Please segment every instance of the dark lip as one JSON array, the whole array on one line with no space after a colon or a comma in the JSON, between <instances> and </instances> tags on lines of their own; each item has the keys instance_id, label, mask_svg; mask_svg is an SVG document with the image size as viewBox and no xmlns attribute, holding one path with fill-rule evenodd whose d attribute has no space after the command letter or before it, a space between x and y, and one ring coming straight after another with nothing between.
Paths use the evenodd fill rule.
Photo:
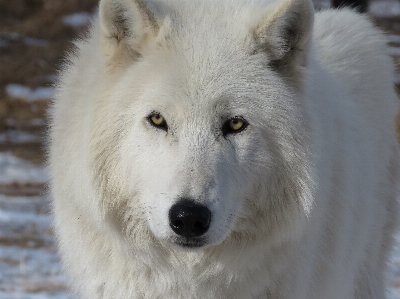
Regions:
<instances>
[{"instance_id":1,"label":"dark lip","mask_svg":"<svg viewBox=\"0 0 400 299\"><path fill-rule=\"evenodd\" d=\"M206 243L204 239L203 238L193 239L177 238L173 238L175 239L169 240L173 243L183 248L192 249L197 249L202 247L206 245Z\"/></svg>"}]
</instances>

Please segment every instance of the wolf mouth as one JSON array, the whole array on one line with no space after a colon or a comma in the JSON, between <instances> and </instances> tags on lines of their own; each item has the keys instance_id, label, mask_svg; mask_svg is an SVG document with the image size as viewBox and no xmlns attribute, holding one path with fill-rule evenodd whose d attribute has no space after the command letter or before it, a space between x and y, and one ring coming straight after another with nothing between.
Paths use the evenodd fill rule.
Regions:
<instances>
[{"instance_id":1,"label":"wolf mouth","mask_svg":"<svg viewBox=\"0 0 400 299\"><path fill-rule=\"evenodd\" d=\"M204 246L207 244L205 239L203 238L175 238L169 241L181 247L190 249L199 248Z\"/></svg>"}]
</instances>

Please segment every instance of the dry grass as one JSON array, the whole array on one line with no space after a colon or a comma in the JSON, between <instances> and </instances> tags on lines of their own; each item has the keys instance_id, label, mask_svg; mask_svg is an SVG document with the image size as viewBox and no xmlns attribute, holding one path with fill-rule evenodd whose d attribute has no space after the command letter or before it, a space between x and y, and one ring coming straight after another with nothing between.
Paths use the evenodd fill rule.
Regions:
<instances>
[{"instance_id":1,"label":"dry grass","mask_svg":"<svg viewBox=\"0 0 400 299\"><path fill-rule=\"evenodd\" d=\"M39 196L45 194L47 189L47 185L43 183L23 182L11 182L13 183L5 184L0 184L0 194L8 196L25 196L23 197Z\"/></svg>"}]
</instances>

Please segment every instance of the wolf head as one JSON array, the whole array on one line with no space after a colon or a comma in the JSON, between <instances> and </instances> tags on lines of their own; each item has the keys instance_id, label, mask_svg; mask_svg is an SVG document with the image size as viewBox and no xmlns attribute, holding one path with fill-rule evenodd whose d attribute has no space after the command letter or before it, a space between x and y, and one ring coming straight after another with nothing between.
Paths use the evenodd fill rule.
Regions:
<instances>
[{"instance_id":1,"label":"wolf head","mask_svg":"<svg viewBox=\"0 0 400 299\"><path fill-rule=\"evenodd\" d=\"M303 86L307 71L307 62L314 8L309 0L287 0L277 3L258 1L190 1L101 0L99 16L102 53L102 86L98 92L92 126L93 180L100 199L99 206L109 224L123 235L123 239L138 244L150 239L166 246L201 248L262 234L267 238L289 228L298 227L312 206L312 179L306 116L304 112Z\"/></svg>"}]
</instances>

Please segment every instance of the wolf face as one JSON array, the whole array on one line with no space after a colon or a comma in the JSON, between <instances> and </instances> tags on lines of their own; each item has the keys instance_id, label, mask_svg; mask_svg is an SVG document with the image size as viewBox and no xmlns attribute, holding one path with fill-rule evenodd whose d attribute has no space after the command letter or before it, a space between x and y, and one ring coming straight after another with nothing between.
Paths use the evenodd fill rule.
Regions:
<instances>
[{"instance_id":1,"label":"wolf face","mask_svg":"<svg viewBox=\"0 0 400 299\"><path fill-rule=\"evenodd\" d=\"M190 90L183 90L182 83L177 81L174 75L174 81L165 83L168 89L178 90L171 95L163 88L156 91L152 89L143 91L142 98L132 104L131 108L135 116L135 123L128 130L122 144L121 154L127 167L128 177L133 179L132 185L137 186L139 202L146 211L149 227L157 238L192 247L219 243L229 234L246 198L255 183L261 165L265 168L272 169L270 153L265 137L260 129L258 115L247 105L252 100L233 92L235 82L228 85L233 87L228 94L218 94L213 90L198 89L194 92ZM135 169L142 169L138 177ZM179 79L186 80L186 76ZM193 227L186 228L187 224Z\"/></svg>"},{"instance_id":2,"label":"wolf face","mask_svg":"<svg viewBox=\"0 0 400 299\"><path fill-rule=\"evenodd\" d=\"M311 25L308 16L309 3L291 4L297 7L271 8L274 13L280 15L279 22L264 17L254 24L244 19L232 28L220 20L212 18L211 23L181 19L172 12L162 15L156 3L146 4L140 1L122 1L102 1L100 9L104 55L108 57L106 68L111 70L115 77L104 83L104 90L99 93L98 108L107 112L107 119L94 119L93 133L99 142L93 144L93 150L97 153L93 162L95 183L100 195L105 212L129 239L134 239L140 228L163 243L193 248L219 244L234 232L249 235L260 230L273 230L267 219L295 218L290 212L280 216L280 210L291 210L304 214L310 208L308 182L300 182L298 173L302 172L306 181L310 179L307 141L302 108L301 77L307 56L296 48L306 46ZM296 15L296 32L281 38L293 20L291 10L300 8L304 15ZM266 33L276 35L279 46L270 41L268 45L263 39ZM218 29L212 38L202 39L213 27ZM262 214L264 221L255 221L255 214ZM116 105L126 107L122 112L112 108ZM243 18L240 8L232 13ZM113 148L104 148L104 144L115 144ZM297 87L293 88L293 82L298 82ZM104 138L112 138L105 143Z\"/></svg>"}]
</instances>

